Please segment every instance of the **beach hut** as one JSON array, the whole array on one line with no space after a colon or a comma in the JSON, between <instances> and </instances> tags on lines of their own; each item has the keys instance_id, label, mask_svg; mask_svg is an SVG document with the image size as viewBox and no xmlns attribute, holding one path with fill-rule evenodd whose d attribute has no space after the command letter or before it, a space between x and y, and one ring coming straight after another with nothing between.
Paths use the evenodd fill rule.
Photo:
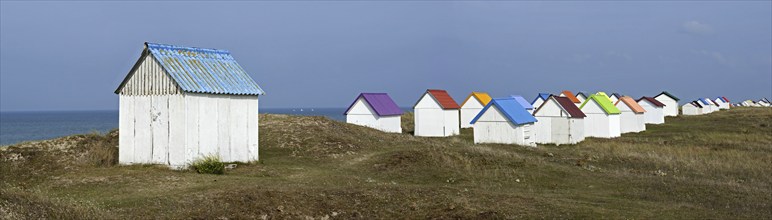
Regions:
<instances>
[{"instance_id":1,"label":"beach hut","mask_svg":"<svg viewBox=\"0 0 772 220\"><path fill-rule=\"evenodd\" d=\"M645 123L645 109L641 106L632 98L628 96L623 96L614 104L621 111L620 118L620 132L623 133L638 132L646 130Z\"/></svg>"},{"instance_id":2,"label":"beach hut","mask_svg":"<svg viewBox=\"0 0 772 220\"><path fill-rule=\"evenodd\" d=\"M473 92L461 103L460 114L461 114L460 119L461 128L471 128L472 126L471 121L479 112L485 106L490 102L491 98L487 93L483 92Z\"/></svg>"},{"instance_id":3,"label":"beach hut","mask_svg":"<svg viewBox=\"0 0 772 220\"><path fill-rule=\"evenodd\" d=\"M728 101L724 100L724 98L719 96L713 100L716 104L718 104L719 109L730 109L730 103Z\"/></svg>"},{"instance_id":4,"label":"beach hut","mask_svg":"<svg viewBox=\"0 0 772 220\"><path fill-rule=\"evenodd\" d=\"M757 106L755 102L751 100L746 100L742 102L742 105L745 106L749 107L753 107Z\"/></svg>"},{"instance_id":5,"label":"beach hut","mask_svg":"<svg viewBox=\"0 0 772 220\"><path fill-rule=\"evenodd\" d=\"M258 160L258 97L265 93L226 50L207 49L150 43L145 43L144 49L135 64L115 91L119 96L119 156L118 160L120 164L162 164L177 168L185 167L193 160L209 155L219 156L224 162L246 162Z\"/></svg>"},{"instance_id":6,"label":"beach hut","mask_svg":"<svg viewBox=\"0 0 772 220\"><path fill-rule=\"evenodd\" d=\"M616 93L612 93L609 97L611 99L612 103L617 103L622 96L620 94Z\"/></svg>"},{"instance_id":7,"label":"beach hut","mask_svg":"<svg viewBox=\"0 0 772 220\"><path fill-rule=\"evenodd\" d=\"M589 137L612 138L621 136L620 123L620 112L605 94L599 93L589 96L580 107L581 110L586 116L584 120L585 128L585 136Z\"/></svg>"},{"instance_id":8,"label":"beach hut","mask_svg":"<svg viewBox=\"0 0 772 220\"><path fill-rule=\"evenodd\" d=\"M772 103L766 98L761 98L760 100L755 103L759 106L768 107L772 106Z\"/></svg>"},{"instance_id":9,"label":"beach hut","mask_svg":"<svg viewBox=\"0 0 772 220\"><path fill-rule=\"evenodd\" d=\"M428 89L414 105L414 136L437 137L442 137L456 135L460 134L460 114L459 110L460 106L453 99L445 90Z\"/></svg>"},{"instance_id":10,"label":"beach hut","mask_svg":"<svg viewBox=\"0 0 772 220\"><path fill-rule=\"evenodd\" d=\"M584 119L586 116L568 97L550 96L544 103L535 110L533 114L537 120L535 124L536 136L536 142L544 144L575 144L584 140L585 136L584 131Z\"/></svg>"},{"instance_id":11,"label":"beach hut","mask_svg":"<svg viewBox=\"0 0 772 220\"><path fill-rule=\"evenodd\" d=\"M706 114L711 113L713 112L713 108L711 102L704 98L700 98L696 101L699 101L703 107L702 112L702 114Z\"/></svg>"},{"instance_id":12,"label":"beach hut","mask_svg":"<svg viewBox=\"0 0 772 220\"><path fill-rule=\"evenodd\" d=\"M677 116L678 114L678 101L681 100L674 96L670 93L666 91L662 91L661 93L653 97L657 100L665 105L663 108L663 112L665 116Z\"/></svg>"},{"instance_id":13,"label":"beach hut","mask_svg":"<svg viewBox=\"0 0 772 220\"><path fill-rule=\"evenodd\" d=\"M697 101L694 101L687 103L681 107L682 114L685 115L698 115L702 114L702 111L703 107Z\"/></svg>"},{"instance_id":14,"label":"beach hut","mask_svg":"<svg viewBox=\"0 0 772 220\"><path fill-rule=\"evenodd\" d=\"M539 106L547 100L551 94L547 93L539 93L536 98L532 101L530 103L533 108L532 109L537 107ZM533 113L533 110L528 111L532 113Z\"/></svg>"},{"instance_id":15,"label":"beach hut","mask_svg":"<svg viewBox=\"0 0 772 220\"><path fill-rule=\"evenodd\" d=\"M579 106L580 105L582 104L580 103L584 103L584 102L587 98L589 95L585 92L581 91L576 93L576 97L580 102Z\"/></svg>"},{"instance_id":16,"label":"beach hut","mask_svg":"<svg viewBox=\"0 0 772 220\"><path fill-rule=\"evenodd\" d=\"M507 98L494 98L484 107L472 121L474 136L474 143L486 143L513 144L536 147L536 133L534 130L534 124L537 120L513 97Z\"/></svg>"},{"instance_id":17,"label":"beach hut","mask_svg":"<svg viewBox=\"0 0 772 220\"><path fill-rule=\"evenodd\" d=\"M704 99L709 105L711 109L711 112L715 112L720 110L718 103L709 98L704 98Z\"/></svg>"},{"instance_id":18,"label":"beach hut","mask_svg":"<svg viewBox=\"0 0 772 220\"><path fill-rule=\"evenodd\" d=\"M522 96L518 95L509 96L514 99L530 113L533 113L534 106L524 98Z\"/></svg>"},{"instance_id":19,"label":"beach hut","mask_svg":"<svg viewBox=\"0 0 772 220\"><path fill-rule=\"evenodd\" d=\"M645 122L648 124L661 124L665 123L664 117L664 110L665 104L664 104L653 98L644 96L637 100L638 104L644 108L646 112L645 113Z\"/></svg>"},{"instance_id":20,"label":"beach hut","mask_svg":"<svg viewBox=\"0 0 772 220\"><path fill-rule=\"evenodd\" d=\"M397 133L401 133L401 116L403 112L391 98L385 93L361 93L347 109L344 114L346 115L346 122L349 123L372 128L386 132Z\"/></svg>"}]
</instances>

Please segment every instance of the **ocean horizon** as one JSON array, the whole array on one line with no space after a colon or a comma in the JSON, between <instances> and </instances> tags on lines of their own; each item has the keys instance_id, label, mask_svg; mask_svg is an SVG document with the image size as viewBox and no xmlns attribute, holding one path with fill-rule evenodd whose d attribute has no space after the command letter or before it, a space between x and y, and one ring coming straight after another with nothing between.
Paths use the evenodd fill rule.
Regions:
<instances>
[{"instance_id":1,"label":"ocean horizon","mask_svg":"<svg viewBox=\"0 0 772 220\"><path fill-rule=\"evenodd\" d=\"M83 110L79 111L10 111L0 112L0 146L5 146L19 143L27 141L35 141L51 139L70 135L92 133L105 133L118 128L118 110ZM307 116L322 116L339 121L345 121L344 108L297 107L299 108L260 108L258 113L283 114ZM412 111L411 107L400 107L405 111Z\"/></svg>"}]
</instances>

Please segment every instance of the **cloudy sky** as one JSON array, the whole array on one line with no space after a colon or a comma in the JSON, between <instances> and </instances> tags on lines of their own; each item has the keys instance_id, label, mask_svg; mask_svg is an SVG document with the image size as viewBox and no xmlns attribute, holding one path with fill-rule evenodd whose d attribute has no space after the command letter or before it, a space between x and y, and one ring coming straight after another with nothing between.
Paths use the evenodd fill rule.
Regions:
<instances>
[{"instance_id":1,"label":"cloudy sky","mask_svg":"<svg viewBox=\"0 0 772 220\"><path fill-rule=\"evenodd\" d=\"M402 106L411 106L426 88L447 89L459 102L471 91L486 91L495 96L518 94L530 98L541 92L557 93L563 90L617 92L632 96L655 95L664 89L686 100L702 97L726 96L734 101L772 96L772 5L771 1L717 2L680 1L676 2L615 2L599 1L577 2L408 2L248 2L242 1L221 3L199 2L38 2L2 1L0 5L0 111L39 110L87 110L118 109L118 96L112 93L139 57L144 41L228 50L268 94L261 98L261 108L280 107L346 107L359 92L387 92Z\"/></svg>"}]
</instances>

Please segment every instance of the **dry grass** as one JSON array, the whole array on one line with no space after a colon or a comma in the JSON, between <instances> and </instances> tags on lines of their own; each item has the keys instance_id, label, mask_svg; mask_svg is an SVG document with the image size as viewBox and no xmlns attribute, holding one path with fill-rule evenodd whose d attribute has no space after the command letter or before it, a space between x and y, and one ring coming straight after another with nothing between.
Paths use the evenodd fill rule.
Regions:
<instances>
[{"instance_id":1,"label":"dry grass","mask_svg":"<svg viewBox=\"0 0 772 220\"><path fill-rule=\"evenodd\" d=\"M114 166L115 131L105 135L79 135L48 141L28 143L0 150L0 215L14 218L367 218L613 218L653 219L669 218L772 219L772 113L772 109L756 108L739 108L707 115L668 118L665 125L651 125L647 131L609 140L592 138L578 145L544 146L532 148L509 145L472 145L471 129L463 129L461 135L447 138L420 138L411 136L412 115L403 116L403 134L386 134L375 130L321 118L278 115L260 115L261 162L252 164L243 164L223 175L198 175L191 171L175 171L155 166Z\"/></svg>"}]
</instances>

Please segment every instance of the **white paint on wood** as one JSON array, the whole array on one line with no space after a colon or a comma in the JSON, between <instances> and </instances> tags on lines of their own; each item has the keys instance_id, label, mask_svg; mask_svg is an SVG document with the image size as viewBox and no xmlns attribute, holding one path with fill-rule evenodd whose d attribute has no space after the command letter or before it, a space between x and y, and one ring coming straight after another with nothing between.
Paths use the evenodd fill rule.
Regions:
<instances>
[{"instance_id":1,"label":"white paint on wood","mask_svg":"<svg viewBox=\"0 0 772 220\"><path fill-rule=\"evenodd\" d=\"M151 96L136 96L135 99L135 134L134 163L152 163L152 147L153 141L151 123Z\"/></svg>"},{"instance_id":2,"label":"white paint on wood","mask_svg":"<svg viewBox=\"0 0 772 220\"><path fill-rule=\"evenodd\" d=\"M644 113L636 113L626 104L622 101L616 102L616 107L620 110L621 114L620 115L620 132L623 133L640 132L645 130Z\"/></svg>"},{"instance_id":3,"label":"white paint on wood","mask_svg":"<svg viewBox=\"0 0 772 220\"><path fill-rule=\"evenodd\" d=\"M130 96L120 96L119 101L119 164L130 164L134 163L134 119L134 97Z\"/></svg>"},{"instance_id":4,"label":"white paint on wood","mask_svg":"<svg viewBox=\"0 0 772 220\"><path fill-rule=\"evenodd\" d=\"M532 124L516 125L508 121L508 120L500 111L497 106L490 106L473 125L474 143L487 143L514 144L535 147L536 145L537 134Z\"/></svg>"},{"instance_id":5,"label":"white paint on wood","mask_svg":"<svg viewBox=\"0 0 772 220\"><path fill-rule=\"evenodd\" d=\"M584 119L580 118L570 118L570 116L559 104L555 99L550 98L540 106L538 110L534 114L537 120L534 124L534 128L536 132L537 136L536 142L543 144L575 144L584 140Z\"/></svg>"},{"instance_id":6,"label":"white paint on wood","mask_svg":"<svg viewBox=\"0 0 772 220\"><path fill-rule=\"evenodd\" d=\"M249 147L248 152L248 161L255 161L259 159L259 141L258 143L259 132L258 119L259 121L258 112L259 99L255 96L254 99L248 98L247 105L248 103L247 126L248 130L247 135L248 143Z\"/></svg>"},{"instance_id":7,"label":"white paint on wood","mask_svg":"<svg viewBox=\"0 0 772 220\"><path fill-rule=\"evenodd\" d=\"M664 117L663 107L658 107L649 102L644 99L643 99L638 102L638 104L642 106L646 111L644 114L644 116L646 124L662 124L665 122Z\"/></svg>"},{"instance_id":8,"label":"white paint on wood","mask_svg":"<svg viewBox=\"0 0 772 220\"><path fill-rule=\"evenodd\" d=\"M152 163L161 164L168 164L168 150L169 134L168 121L169 117L168 110L168 96L164 95L156 95L150 96L151 100L151 106L150 113L152 136Z\"/></svg>"},{"instance_id":9,"label":"white paint on wood","mask_svg":"<svg viewBox=\"0 0 772 220\"><path fill-rule=\"evenodd\" d=\"M379 116L371 106L360 96L354 103L346 114L346 121L349 123L372 128L386 132L397 133L401 133L401 115L387 116Z\"/></svg>"},{"instance_id":10,"label":"white paint on wood","mask_svg":"<svg viewBox=\"0 0 772 220\"><path fill-rule=\"evenodd\" d=\"M471 122L476 116L484 107L480 102L475 96L471 96L464 104L460 109L460 122L461 128L471 128L472 126Z\"/></svg>"},{"instance_id":11,"label":"white paint on wood","mask_svg":"<svg viewBox=\"0 0 772 220\"><path fill-rule=\"evenodd\" d=\"M414 108L415 125L414 134L415 136L438 137L442 137L456 135L460 133L459 114L459 109L450 109L446 110L442 109L438 102L427 93L425 93Z\"/></svg>"},{"instance_id":12,"label":"white paint on wood","mask_svg":"<svg viewBox=\"0 0 772 220\"><path fill-rule=\"evenodd\" d=\"M184 167L186 164L185 158L186 154L185 150L186 132L186 116L184 99L182 95L177 94L175 95L170 95L168 99L169 107L169 119L168 123L169 131L168 157L169 163L172 167L179 168Z\"/></svg>"},{"instance_id":13,"label":"white paint on wood","mask_svg":"<svg viewBox=\"0 0 772 220\"><path fill-rule=\"evenodd\" d=\"M217 109L215 111L217 116L214 122L217 130L216 142L217 144L215 147L220 156L223 161L232 161L231 142L232 141L230 136L235 129L235 121L239 119L235 117L231 117L236 110L237 106L234 104L238 103L235 97L223 97L221 98L216 98L216 105Z\"/></svg>"},{"instance_id":14,"label":"white paint on wood","mask_svg":"<svg viewBox=\"0 0 772 220\"><path fill-rule=\"evenodd\" d=\"M653 98L666 105L663 108L663 112L664 116L677 116L678 114L678 105L677 101L666 95L662 94L661 94Z\"/></svg>"},{"instance_id":15,"label":"white paint on wood","mask_svg":"<svg viewBox=\"0 0 772 220\"><path fill-rule=\"evenodd\" d=\"M585 105L581 109L585 114L584 122L585 127L584 132L586 137L612 138L621 136L620 123L620 118L618 114L614 115L606 114L599 104L592 99L589 99Z\"/></svg>"}]
</instances>

